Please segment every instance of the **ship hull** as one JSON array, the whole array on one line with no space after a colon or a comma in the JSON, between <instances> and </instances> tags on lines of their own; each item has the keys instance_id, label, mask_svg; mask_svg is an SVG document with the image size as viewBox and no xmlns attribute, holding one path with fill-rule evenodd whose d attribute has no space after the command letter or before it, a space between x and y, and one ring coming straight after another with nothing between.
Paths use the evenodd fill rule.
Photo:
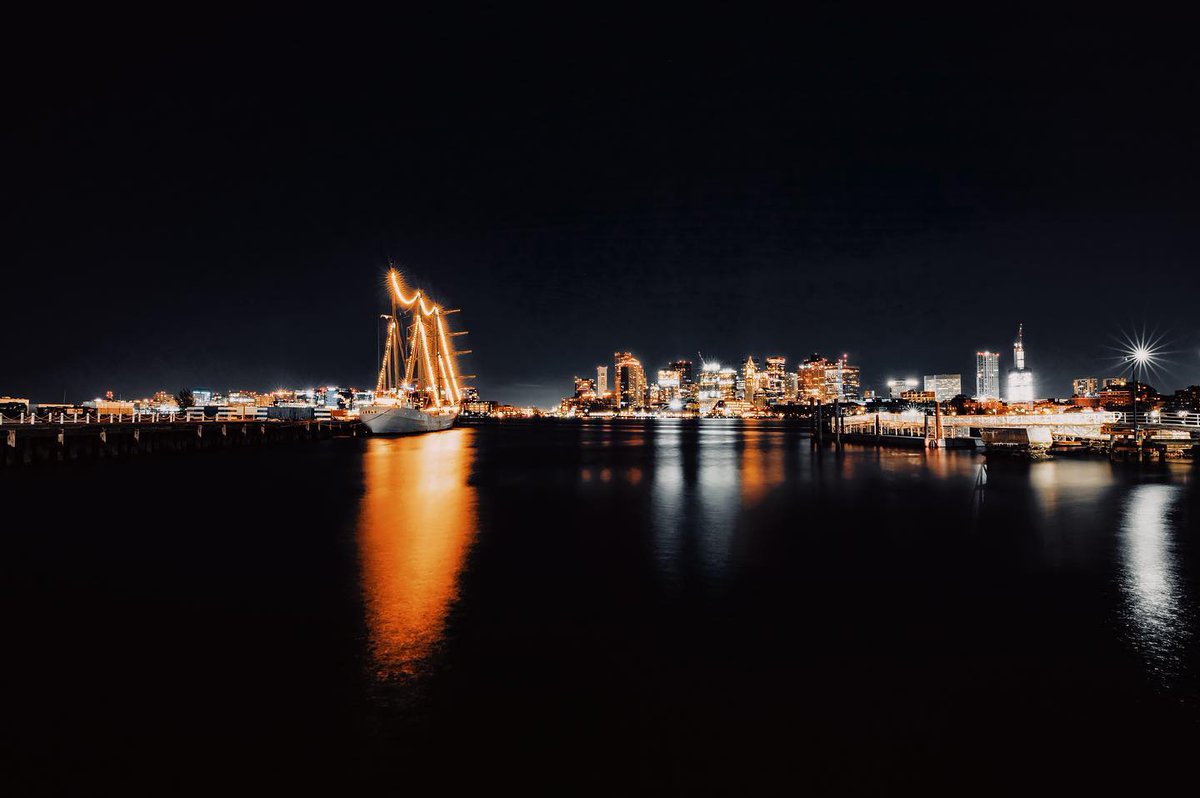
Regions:
<instances>
[{"instance_id":1,"label":"ship hull","mask_svg":"<svg viewBox=\"0 0 1200 798\"><path fill-rule=\"evenodd\" d=\"M457 413L427 413L410 407L398 406L388 406L375 409L365 407L360 414L360 420L373 434L386 435L399 435L432 432L448 429L453 425L457 417Z\"/></svg>"}]
</instances>

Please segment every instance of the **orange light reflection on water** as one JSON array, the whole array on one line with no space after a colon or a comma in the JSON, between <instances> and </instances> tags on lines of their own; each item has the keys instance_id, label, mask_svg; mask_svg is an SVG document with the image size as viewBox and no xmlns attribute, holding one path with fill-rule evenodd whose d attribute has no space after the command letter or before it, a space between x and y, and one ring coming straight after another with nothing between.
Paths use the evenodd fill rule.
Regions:
<instances>
[{"instance_id":1,"label":"orange light reflection on water","mask_svg":"<svg viewBox=\"0 0 1200 798\"><path fill-rule=\"evenodd\" d=\"M364 457L364 493L361 504L358 537L370 649L377 676L384 678L415 676L441 639L448 611L458 594L458 578L476 531L475 492L468 482L473 430L456 429L444 432L390 439L370 438Z\"/></svg>"}]
</instances>

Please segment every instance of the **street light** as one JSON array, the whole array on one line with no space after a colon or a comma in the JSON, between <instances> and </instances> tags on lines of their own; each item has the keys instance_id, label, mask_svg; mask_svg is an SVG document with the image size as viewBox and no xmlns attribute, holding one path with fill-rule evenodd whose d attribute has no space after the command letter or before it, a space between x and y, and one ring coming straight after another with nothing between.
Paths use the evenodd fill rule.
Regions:
<instances>
[{"instance_id":1,"label":"street light","mask_svg":"<svg viewBox=\"0 0 1200 798\"><path fill-rule=\"evenodd\" d=\"M1139 426L1137 414L1137 396L1139 377L1142 369L1154 359L1154 352L1147 344L1140 343L1135 345L1129 353L1128 358L1131 362L1131 371L1133 378L1131 387L1133 427L1136 448L1140 450L1140 443Z\"/></svg>"}]
</instances>

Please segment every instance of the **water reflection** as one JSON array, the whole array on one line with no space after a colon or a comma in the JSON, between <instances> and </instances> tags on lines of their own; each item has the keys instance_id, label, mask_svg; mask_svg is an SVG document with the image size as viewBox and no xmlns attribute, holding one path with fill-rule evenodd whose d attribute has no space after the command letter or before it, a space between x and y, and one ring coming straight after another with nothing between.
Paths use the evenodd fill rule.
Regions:
<instances>
[{"instance_id":1,"label":"water reflection","mask_svg":"<svg viewBox=\"0 0 1200 798\"><path fill-rule=\"evenodd\" d=\"M476 530L474 489L467 483L474 430L463 428L439 433L390 439L370 438L364 457L365 489L361 505L358 537L371 657L379 678L404 678L415 674L441 638L448 610L457 595L459 574Z\"/></svg>"},{"instance_id":2,"label":"water reflection","mask_svg":"<svg viewBox=\"0 0 1200 798\"><path fill-rule=\"evenodd\" d=\"M1144 484L1133 487L1123 515L1121 531L1122 566L1120 582L1125 601L1125 621L1133 642L1154 672L1162 679L1171 679L1179 674L1189 628L1187 607L1178 572L1178 564L1170 529L1171 510L1184 489L1176 485Z\"/></svg>"}]
</instances>

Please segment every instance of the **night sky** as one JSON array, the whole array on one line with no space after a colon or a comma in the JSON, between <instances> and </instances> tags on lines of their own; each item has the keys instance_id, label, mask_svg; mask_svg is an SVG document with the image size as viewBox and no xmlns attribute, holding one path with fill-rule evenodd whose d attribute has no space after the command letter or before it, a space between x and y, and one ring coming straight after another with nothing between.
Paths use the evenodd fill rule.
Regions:
<instances>
[{"instance_id":1,"label":"night sky","mask_svg":"<svg viewBox=\"0 0 1200 798\"><path fill-rule=\"evenodd\" d=\"M849 353L870 388L889 378L958 371L972 392L976 349L1000 350L1005 371L1019 321L1040 395L1069 395L1071 377L1115 375L1115 338L1143 327L1166 334L1171 363L1158 388L1200 383L1200 129L1193 29L1187 20L1004 10L993 16L813 9L793 18L694 12L650 17L643 10L595 6L594 15L520 18L508 9L424 17L301 18L291 13L188 20L95 14L9 19L0 51L6 86L4 102L0 392L42 401L84 400L110 389L126 398L194 386L261 389L319 384L371 385L387 260L459 314L472 354L460 363L487 399L550 405L616 350L631 350L652 371L676 356L738 361L746 356Z\"/></svg>"}]
</instances>

